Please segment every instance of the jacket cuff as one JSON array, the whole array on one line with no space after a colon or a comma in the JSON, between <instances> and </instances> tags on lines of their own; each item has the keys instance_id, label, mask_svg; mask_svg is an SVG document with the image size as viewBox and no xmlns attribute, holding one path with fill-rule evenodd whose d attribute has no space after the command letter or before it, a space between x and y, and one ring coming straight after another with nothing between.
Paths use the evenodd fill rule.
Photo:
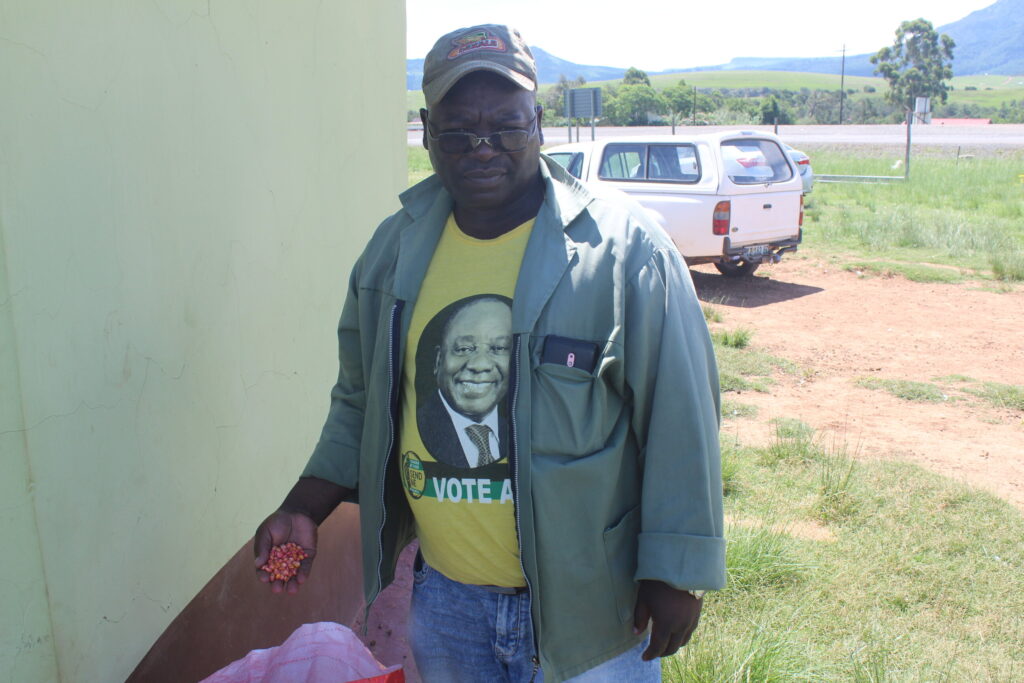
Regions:
<instances>
[{"instance_id":1,"label":"jacket cuff","mask_svg":"<svg viewBox=\"0 0 1024 683\"><path fill-rule=\"evenodd\" d=\"M663 533L641 533L639 537L638 562L635 580L659 580L681 590L717 590L723 588L726 582L725 557L725 538L718 537Z\"/></svg>"},{"instance_id":2,"label":"jacket cuff","mask_svg":"<svg viewBox=\"0 0 1024 683\"><path fill-rule=\"evenodd\" d=\"M313 477L329 481L340 486L354 490L358 489L359 474L358 465L358 453L350 453L348 447L322 439L315 448L301 475L303 477Z\"/></svg>"}]
</instances>

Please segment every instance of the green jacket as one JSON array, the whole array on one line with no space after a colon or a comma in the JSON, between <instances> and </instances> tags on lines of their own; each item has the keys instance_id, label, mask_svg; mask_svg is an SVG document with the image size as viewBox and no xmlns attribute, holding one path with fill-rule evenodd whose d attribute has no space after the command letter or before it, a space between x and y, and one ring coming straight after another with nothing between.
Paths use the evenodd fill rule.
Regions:
<instances>
[{"instance_id":1,"label":"green jacket","mask_svg":"<svg viewBox=\"0 0 1024 683\"><path fill-rule=\"evenodd\" d=\"M639 579L656 579L684 589L719 589L725 584L725 569L719 444L719 386L711 342L689 274L671 240L625 195L599 195L581 185L548 158L541 158L547 193L526 248L512 303L513 347L508 394L511 418L510 462L522 565L533 599L533 623L545 679L556 682L584 671L636 645L631 623ZM399 551L413 538L413 521L400 483L395 445L400 365L413 305L451 207L451 198L434 175L401 194L403 208L380 225L354 268L338 330L340 370L323 433L302 476L319 477L357 490L363 542L364 590L368 606L393 579ZM602 351L594 371L539 362L547 334L597 342Z\"/></svg>"}]
</instances>

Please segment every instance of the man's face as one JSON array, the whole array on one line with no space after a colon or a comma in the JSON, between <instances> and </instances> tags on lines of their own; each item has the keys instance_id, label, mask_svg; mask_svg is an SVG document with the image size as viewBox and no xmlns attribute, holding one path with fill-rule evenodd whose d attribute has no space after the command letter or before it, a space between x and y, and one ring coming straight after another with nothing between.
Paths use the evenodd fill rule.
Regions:
<instances>
[{"instance_id":1,"label":"man's face","mask_svg":"<svg viewBox=\"0 0 1024 683\"><path fill-rule=\"evenodd\" d=\"M435 361L435 374L439 388L450 405L461 414L475 421L481 421L507 393L511 346L511 311L508 305L500 301L485 300L467 305L454 316L447 328Z\"/></svg>"},{"instance_id":2,"label":"man's face","mask_svg":"<svg viewBox=\"0 0 1024 683\"><path fill-rule=\"evenodd\" d=\"M539 154L542 140L540 111L536 109L535 94L518 87L500 75L484 71L469 74L456 83L440 102L429 111L421 110L424 127L424 145L428 150L433 167L445 187L452 195L457 206L479 210L500 208L527 192L539 173ZM508 129L528 129L532 131L526 148L516 152L497 151L487 143L480 143L473 151L461 154L444 153L428 140L428 134L436 135L446 132L469 132L482 137Z\"/></svg>"}]
</instances>

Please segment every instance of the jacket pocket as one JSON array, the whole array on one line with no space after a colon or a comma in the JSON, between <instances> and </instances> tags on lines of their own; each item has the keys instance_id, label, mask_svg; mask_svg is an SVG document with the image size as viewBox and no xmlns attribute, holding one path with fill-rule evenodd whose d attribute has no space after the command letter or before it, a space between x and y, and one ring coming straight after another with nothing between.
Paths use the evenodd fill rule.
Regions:
<instances>
[{"instance_id":1,"label":"jacket pocket","mask_svg":"<svg viewBox=\"0 0 1024 683\"><path fill-rule=\"evenodd\" d=\"M617 418L613 408L616 403L602 379L583 369L545 362L535 367L533 382L532 413L534 426L533 449L535 453L571 456L581 456L598 450L604 446Z\"/></svg>"},{"instance_id":2,"label":"jacket pocket","mask_svg":"<svg viewBox=\"0 0 1024 683\"><path fill-rule=\"evenodd\" d=\"M605 556L610 580L620 621L624 623L632 619L638 591L638 587L634 578L637 565L638 536L640 529L640 505L627 512L617 524L603 532Z\"/></svg>"}]
</instances>

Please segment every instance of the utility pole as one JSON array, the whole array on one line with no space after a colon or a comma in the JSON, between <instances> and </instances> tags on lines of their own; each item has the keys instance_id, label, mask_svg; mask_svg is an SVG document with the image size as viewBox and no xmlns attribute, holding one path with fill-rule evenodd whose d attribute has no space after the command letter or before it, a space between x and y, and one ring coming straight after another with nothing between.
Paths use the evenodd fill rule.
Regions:
<instances>
[{"instance_id":1,"label":"utility pole","mask_svg":"<svg viewBox=\"0 0 1024 683\"><path fill-rule=\"evenodd\" d=\"M696 126L697 100L697 88L696 84L693 88L693 96L692 119L692 125Z\"/></svg>"},{"instance_id":2,"label":"utility pole","mask_svg":"<svg viewBox=\"0 0 1024 683\"><path fill-rule=\"evenodd\" d=\"M842 125L843 121L843 107L845 95L845 43L842 49L841 72L841 87L840 96L839 119L839 125Z\"/></svg>"}]
</instances>

